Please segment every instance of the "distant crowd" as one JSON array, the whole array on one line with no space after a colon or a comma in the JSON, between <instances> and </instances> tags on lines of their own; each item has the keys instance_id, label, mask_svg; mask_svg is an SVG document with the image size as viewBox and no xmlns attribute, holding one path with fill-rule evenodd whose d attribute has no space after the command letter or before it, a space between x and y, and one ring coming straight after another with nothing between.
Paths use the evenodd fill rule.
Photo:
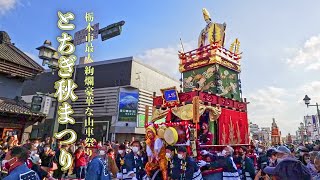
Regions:
<instances>
[{"instance_id":1,"label":"distant crowd","mask_svg":"<svg viewBox=\"0 0 320 180\"><path fill-rule=\"evenodd\" d=\"M0 139L0 156L1 168L0 179L8 180L41 179L66 179L70 178L94 180L129 179L136 180L151 179L152 175L148 174L146 167L152 153L148 147L144 142L137 141L120 143L116 141L101 143L103 142L95 142L95 146L90 153L86 145L85 141L81 140L71 145L62 145L57 141L52 138L46 138L43 142L38 139L29 140L24 144L20 144L16 136L11 136ZM228 180L234 179L239 180L258 180L262 179L285 180L320 180L320 146L311 144L289 145L283 145L267 147L258 144L253 148L244 146L236 147L227 146L220 152L215 152L208 149L201 151L197 159L195 159L189 156L185 147L165 146L164 156L166 157L166 162L167 172L162 174L167 176L169 180L200 180L204 179L209 180L219 179ZM60 148L67 149L73 156L73 166L67 171L61 171L61 167L59 163ZM223 169L218 173L205 173L216 169ZM153 176L154 179L163 179L160 172L158 176Z\"/></svg>"}]
</instances>

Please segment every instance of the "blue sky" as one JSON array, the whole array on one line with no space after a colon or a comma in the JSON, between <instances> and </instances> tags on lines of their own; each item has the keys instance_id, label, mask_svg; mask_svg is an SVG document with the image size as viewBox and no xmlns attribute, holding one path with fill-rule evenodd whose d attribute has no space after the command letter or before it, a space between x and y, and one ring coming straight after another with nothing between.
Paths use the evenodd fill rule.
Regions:
<instances>
[{"instance_id":1,"label":"blue sky","mask_svg":"<svg viewBox=\"0 0 320 180\"><path fill-rule=\"evenodd\" d=\"M129 1L119 0L115 1L97 0L90 3L86 1L66 1L58 0L54 1L28 0L0 0L0 29L8 32L13 42L21 49L36 59L37 53L36 47L40 46L45 39L49 39L57 46L56 38L61 32L57 27L57 11L72 11L76 16L76 30L82 29L85 24L84 13L91 11L95 13L95 22L99 22L101 27L123 20L126 22L121 35L110 40L102 42L100 38L94 42L95 49L94 60L103 60L120 57L133 56L173 76L178 77L177 62L178 64L177 52L180 47L179 37L181 37L187 50L196 49L196 41L200 31L205 25L202 15L201 9L206 6L214 22L227 22L227 42L225 46L229 47L231 41L238 37L241 43L241 51L243 51L242 68L242 76L243 92L251 103L249 107L249 116L250 120L262 126L271 126L272 117L276 118L283 134L293 133L305 114L314 114L316 109L307 109L301 101L304 94L308 94L314 102L320 100L319 92L320 88L319 74L320 64L320 31L319 14L320 1L314 1L284 0L280 2L275 0L266 1L208 0L199 1L171 0L153 1L141 0ZM79 47L76 56L80 57L84 55L83 45Z\"/></svg>"}]
</instances>

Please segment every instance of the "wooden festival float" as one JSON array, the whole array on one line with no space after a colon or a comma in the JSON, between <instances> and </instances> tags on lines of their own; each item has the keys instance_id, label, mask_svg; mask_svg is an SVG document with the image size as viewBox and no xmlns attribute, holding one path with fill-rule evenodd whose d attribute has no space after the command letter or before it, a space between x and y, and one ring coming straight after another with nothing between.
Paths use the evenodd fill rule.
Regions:
<instances>
[{"instance_id":1,"label":"wooden festival float","mask_svg":"<svg viewBox=\"0 0 320 180\"><path fill-rule=\"evenodd\" d=\"M249 150L252 148L249 142L247 107L246 99L242 97L240 74L240 67L241 53L239 53L240 42L236 39L227 50L224 46L226 24L213 23L207 11L203 9L204 18L207 24L200 34L198 44L198 48L188 52L179 52L179 60L180 58L179 70L182 74L182 89L179 93L175 87L161 89L162 96L153 96L152 118L148 120L149 106L146 107L146 127L153 126L156 130L157 136L163 139L166 145L179 146L187 146L188 154L201 160L200 150L217 151L221 151L227 145L233 146L236 151L239 146L247 146ZM213 136L212 142L201 144L198 137L202 134L200 126L204 123L208 124L209 130ZM221 170L217 169L204 172L211 173ZM166 122L157 123L157 121L164 118Z\"/></svg>"}]
</instances>

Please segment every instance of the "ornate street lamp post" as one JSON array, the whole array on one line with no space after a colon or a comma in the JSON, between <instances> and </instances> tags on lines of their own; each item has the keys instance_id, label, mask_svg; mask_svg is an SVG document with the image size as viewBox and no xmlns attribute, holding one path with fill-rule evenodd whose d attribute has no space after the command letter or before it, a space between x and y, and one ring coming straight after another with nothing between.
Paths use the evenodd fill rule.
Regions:
<instances>
[{"instance_id":1,"label":"ornate street lamp post","mask_svg":"<svg viewBox=\"0 0 320 180\"><path fill-rule=\"evenodd\" d=\"M38 57L43 60L42 65L43 66L48 65L48 66L52 71L53 72L57 70L59 66L58 67L58 62L59 56L57 51L52 45L51 41L47 40L45 40L44 44L36 49L39 50L39 53Z\"/></svg>"},{"instance_id":2,"label":"ornate street lamp post","mask_svg":"<svg viewBox=\"0 0 320 180\"><path fill-rule=\"evenodd\" d=\"M307 107L312 106L316 106L317 110L317 115L319 123L317 129L318 135L319 133L320 119L320 117L319 106L317 102L315 105L310 105L310 100L312 99L307 96L309 95L305 95L304 99L303 100L307 106Z\"/></svg>"}]
</instances>

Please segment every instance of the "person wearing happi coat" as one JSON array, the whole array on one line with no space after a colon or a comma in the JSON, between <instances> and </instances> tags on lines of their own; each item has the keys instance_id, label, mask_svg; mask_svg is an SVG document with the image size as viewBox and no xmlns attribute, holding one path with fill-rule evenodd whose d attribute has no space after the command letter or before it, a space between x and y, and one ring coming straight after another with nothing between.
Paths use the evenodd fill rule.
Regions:
<instances>
[{"instance_id":1,"label":"person wearing happi coat","mask_svg":"<svg viewBox=\"0 0 320 180\"><path fill-rule=\"evenodd\" d=\"M221 157L222 156L224 157L219 158L215 161L208 163L202 160L199 161L199 166L204 167L202 166L207 166L211 168L221 168L223 169L222 176L222 180L240 180L239 173L238 173L236 164L235 164L232 156L234 151L232 147L228 146L226 146L221 153Z\"/></svg>"},{"instance_id":2,"label":"person wearing happi coat","mask_svg":"<svg viewBox=\"0 0 320 180\"><path fill-rule=\"evenodd\" d=\"M132 162L133 170L135 174L135 178L132 179L142 180L146 175L146 173L144 169L147 162L147 158L146 154L142 152L142 147L140 143L140 141L133 141L131 144L131 151L128 155L128 157L131 161Z\"/></svg>"},{"instance_id":3,"label":"person wearing happi coat","mask_svg":"<svg viewBox=\"0 0 320 180\"><path fill-rule=\"evenodd\" d=\"M240 179L243 180L253 180L255 177L255 170L253 160L247 156L247 148L243 146L241 146L238 152L238 157L235 158L235 162L236 164L240 164L241 168L239 171L240 175Z\"/></svg>"},{"instance_id":4,"label":"person wearing happi coat","mask_svg":"<svg viewBox=\"0 0 320 180\"><path fill-rule=\"evenodd\" d=\"M133 164L133 160L126 152L126 146L123 144L122 143L119 147L118 153L116 157L116 163L119 170L119 171L117 174L117 179L125 179L130 180L134 177L135 177Z\"/></svg>"},{"instance_id":5,"label":"person wearing happi coat","mask_svg":"<svg viewBox=\"0 0 320 180\"><path fill-rule=\"evenodd\" d=\"M177 152L177 159L174 160L178 162L173 162L177 166L179 167L173 168L172 176L172 180L203 180L200 168L194 160L187 154L187 150L186 147L182 146L179 146Z\"/></svg>"},{"instance_id":6,"label":"person wearing happi coat","mask_svg":"<svg viewBox=\"0 0 320 180\"><path fill-rule=\"evenodd\" d=\"M146 144L146 150L148 158L148 161L145 167L146 171L148 177L151 177L153 172L157 169L159 168L161 171L163 180L168 180L167 165L167 160L165 156L166 154L165 145L162 139L157 136L155 128L151 125L146 128L146 139L147 137Z\"/></svg>"},{"instance_id":7,"label":"person wearing happi coat","mask_svg":"<svg viewBox=\"0 0 320 180\"><path fill-rule=\"evenodd\" d=\"M100 153L100 149L99 147L95 145L96 146L90 147L92 153L90 157L90 161L88 164L86 171L86 175L85 180L111 180L112 178L108 169L108 166L106 162L101 158Z\"/></svg>"},{"instance_id":8,"label":"person wearing happi coat","mask_svg":"<svg viewBox=\"0 0 320 180\"><path fill-rule=\"evenodd\" d=\"M168 145L167 147L166 145L166 153L167 163L168 179L177 179L179 175L179 160L177 156L175 147L173 146Z\"/></svg>"}]
</instances>

